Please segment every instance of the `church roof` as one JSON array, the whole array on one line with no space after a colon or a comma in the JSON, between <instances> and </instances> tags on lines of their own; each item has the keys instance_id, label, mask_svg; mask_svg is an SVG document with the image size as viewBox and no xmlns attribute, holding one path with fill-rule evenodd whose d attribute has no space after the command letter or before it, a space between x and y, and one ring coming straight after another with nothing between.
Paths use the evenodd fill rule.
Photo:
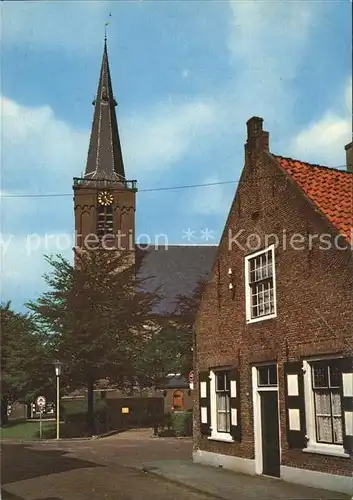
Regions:
<instances>
[{"instance_id":1,"label":"church roof","mask_svg":"<svg viewBox=\"0 0 353 500\"><path fill-rule=\"evenodd\" d=\"M101 69L96 98L93 102L95 106L87 160L85 172L85 178L92 179L116 180L117 181L125 179L125 174L117 121L115 107L117 104L114 98L113 93L108 60L107 45L105 40Z\"/></svg>"},{"instance_id":2,"label":"church roof","mask_svg":"<svg viewBox=\"0 0 353 500\"><path fill-rule=\"evenodd\" d=\"M163 297L156 309L152 312L159 315L164 315L173 314L176 304L177 297L180 295L188 295L192 293L196 287L200 278L208 279L218 247L205 245L190 245L146 246L139 245L136 249L136 252L143 252L142 264L139 273L142 278L151 278L146 281L146 285L151 292L160 287L159 291Z\"/></svg>"}]
</instances>

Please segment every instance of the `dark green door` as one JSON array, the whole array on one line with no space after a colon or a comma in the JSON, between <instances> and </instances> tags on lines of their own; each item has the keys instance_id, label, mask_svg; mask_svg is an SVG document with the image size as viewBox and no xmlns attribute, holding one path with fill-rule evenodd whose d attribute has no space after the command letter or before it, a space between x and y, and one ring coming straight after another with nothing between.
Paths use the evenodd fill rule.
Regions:
<instances>
[{"instance_id":1,"label":"dark green door","mask_svg":"<svg viewBox=\"0 0 353 500\"><path fill-rule=\"evenodd\" d=\"M278 395L277 391L264 391L260 393L261 401L261 416L262 440L263 474L276 477L280 477L280 458L279 435L278 410Z\"/></svg>"}]
</instances>

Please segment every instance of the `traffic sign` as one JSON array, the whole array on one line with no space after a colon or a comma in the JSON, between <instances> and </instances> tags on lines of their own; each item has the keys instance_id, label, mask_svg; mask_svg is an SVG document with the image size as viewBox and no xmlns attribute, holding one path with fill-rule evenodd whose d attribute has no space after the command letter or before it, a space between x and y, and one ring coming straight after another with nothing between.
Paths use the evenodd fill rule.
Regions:
<instances>
[{"instance_id":1,"label":"traffic sign","mask_svg":"<svg viewBox=\"0 0 353 500\"><path fill-rule=\"evenodd\" d=\"M189 374L189 386L190 390L193 390L194 388L194 374L192 370Z\"/></svg>"},{"instance_id":2,"label":"traffic sign","mask_svg":"<svg viewBox=\"0 0 353 500\"><path fill-rule=\"evenodd\" d=\"M38 396L36 400L36 403L39 408L42 409L45 407L46 403L46 398L43 396Z\"/></svg>"}]
</instances>

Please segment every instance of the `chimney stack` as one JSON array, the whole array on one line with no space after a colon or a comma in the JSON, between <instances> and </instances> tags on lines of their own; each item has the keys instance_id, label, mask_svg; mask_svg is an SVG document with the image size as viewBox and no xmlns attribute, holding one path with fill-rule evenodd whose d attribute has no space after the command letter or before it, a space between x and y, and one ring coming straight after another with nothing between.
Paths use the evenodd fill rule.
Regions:
<instances>
[{"instance_id":1,"label":"chimney stack","mask_svg":"<svg viewBox=\"0 0 353 500\"><path fill-rule=\"evenodd\" d=\"M346 154L346 164L347 172L349 172L353 173L353 159L352 148L353 142L351 142L345 146Z\"/></svg>"},{"instance_id":2,"label":"chimney stack","mask_svg":"<svg viewBox=\"0 0 353 500\"><path fill-rule=\"evenodd\" d=\"M256 149L260 149L264 150L269 151L269 133L263 130L263 118L254 116L247 121L247 141L246 145L249 150Z\"/></svg>"}]
</instances>

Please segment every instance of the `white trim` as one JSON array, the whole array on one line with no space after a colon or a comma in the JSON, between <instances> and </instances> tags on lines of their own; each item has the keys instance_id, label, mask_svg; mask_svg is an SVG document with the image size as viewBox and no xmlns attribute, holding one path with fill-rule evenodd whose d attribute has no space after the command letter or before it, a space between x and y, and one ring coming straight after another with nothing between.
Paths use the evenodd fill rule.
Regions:
<instances>
[{"instance_id":1,"label":"white trim","mask_svg":"<svg viewBox=\"0 0 353 500\"><path fill-rule=\"evenodd\" d=\"M225 442L234 443L234 438L233 440L232 436L227 433L217 433L216 431L212 431L212 435L207 438L209 440L220 441Z\"/></svg>"},{"instance_id":2,"label":"white trim","mask_svg":"<svg viewBox=\"0 0 353 500\"><path fill-rule=\"evenodd\" d=\"M245 286L246 318L246 324L257 323L255 322L263 321L277 317L277 308L276 285L276 278L275 255L275 245L273 244L261 250L246 256L244 262L244 282ZM250 289L248 281L249 271L249 260L269 251L272 251L272 268L273 292L274 308L274 312L265 316L254 318L251 317L251 302Z\"/></svg>"},{"instance_id":3,"label":"white trim","mask_svg":"<svg viewBox=\"0 0 353 500\"><path fill-rule=\"evenodd\" d=\"M262 437L261 414L261 408L260 397L259 393L257 389L257 367L253 365L252 370L253 399L254 419L254 437L255 459L255 472L258 474L262 474L263 467L262 446Z\"/></svg>"},{"instance_id":4,"label":"white trim","mask_svg":"<svg viewBox=\"0 0 353 500\"><path fill-rule=\"evenodd\" d=\"M303 452L310 453L320 454L324 455L335 456L345 458L350 458L349 454L345 453L343 447L340 445L333 445L318 443L316 444L311 444L310 447L303 449Z\"/></svg>"},{"instance_id":5,"label":"white trim","mask_svg":"<svg viewBox=\"0 0 353 500\"><path fill-rule=\"evenodd\" d=\"M321 443L316 440L315 410L314 401L314 394L312 388L312 372L310 362L314 361L338 359L334 357L326 357L314 358L303 360L304 386L305 409L307 440L307 447L302 450L305 452L344 457L349 457L344 451L343 443L342 445Z\"/></svg>"},{"instance_id":6,"label":"white trim","mask_svg":"<svg viewBox=\"0 0 353 500\"><path fill-rule=\"evenodd\" d=\"M234 442L234 438L232 437L230 433L223 432L221 433L217 431L217 414L216 391L216 379L215 375L216 371L223 371L223 369L219 369L214 371L210 369L210 396L211 420L210 424L211 436L207 439L213 440L230 442Z\"/></svg>"},{"instance_id":7,"label":"white trim","mask_svg":"<svg viewBox=\"0 0 353 500\"><path fill-rule=\"evenodd\" d=\"M353 490L353 480L351 476L347 476L331 474L286 466L281 466L281 479L285 481L320 489L325 489L330 491L343 493L352 496Z\"/></svg>"},{"instance_id":8,"label":"white trim","mask_svg":"<svg viewBox=\"0 0 353 500\"><path fill-rule=\"evenodd\" d=\"M256 474L263 475L263 461L262 438L262 427L261 404L261 392L268 392L270 391L278 393L278 386L264 387L258 386L258 367L272 365L275 363L263 363L252 367L252 384L253 390L254 430L254 440L255 462L255 470ZM282 453L281 447L280 416L279 397L277 397L278 407L279 442L280 464ZM278 367L276 363L277 371L277 381L278 379Z\"/></svg>"}]
</instances>

